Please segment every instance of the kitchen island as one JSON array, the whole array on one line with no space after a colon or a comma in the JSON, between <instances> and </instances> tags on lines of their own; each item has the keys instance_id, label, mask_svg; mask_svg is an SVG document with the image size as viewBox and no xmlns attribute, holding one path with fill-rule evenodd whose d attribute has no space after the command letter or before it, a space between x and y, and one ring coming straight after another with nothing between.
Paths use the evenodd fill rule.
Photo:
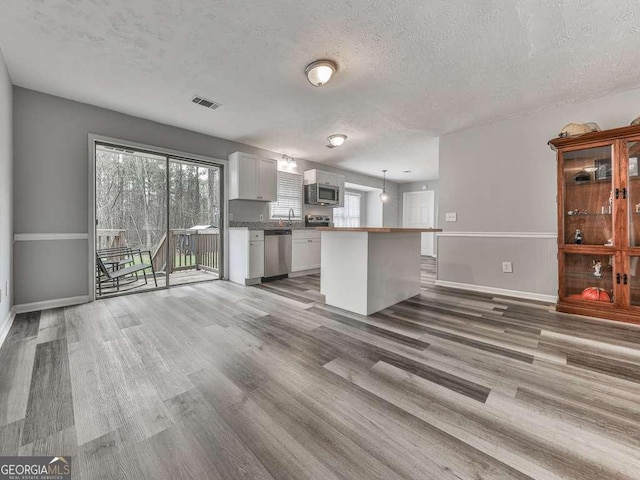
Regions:
<instances>
[{"instance_id":1,"label":"kitchen island","mask_svg":"<svg viewBox=\"0 0 640 480\"><path fill-rule=\"evenodd\" d=\"M325 296L326 304L363 315L370 315L419 294L421 282L421 234L438 232L442 229L378 228L353 228L319 227L322 236L321 257L321 291Z\"/></svg>"}]
</instances>

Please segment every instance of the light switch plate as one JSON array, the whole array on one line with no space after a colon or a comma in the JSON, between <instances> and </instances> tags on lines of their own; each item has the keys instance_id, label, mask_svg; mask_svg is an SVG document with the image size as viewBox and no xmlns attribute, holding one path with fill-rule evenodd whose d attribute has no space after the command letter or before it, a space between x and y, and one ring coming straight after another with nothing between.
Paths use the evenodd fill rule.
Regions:
<instances>
[{"instance_id":1,"label":"light switch plate","mask_svg":"<svg viewBox=\"0 0 640 480\"><path fill-rule=\"evenodd\" d=\"M457 220L457 213L453 212L450 212L445 214L445 221L448 222L456 222Z\"/></svg>"},{"instance_id":2,"label":"light switch plate","mask_svg":"<svg viewBox=\"0 0 640 480\"><path fill-rule=\"evenodd\" d=\"M502 269L503 273L513 273L513 267L512 262L502 262Z\"/></svg>"},{"instance_id":3,"label":"light switch plate","mask_svg":"<svg viewBox=\"0 0 640 480\"><path fill-rule=\"evenodd\" d=\"M229 220L232 221L233 221L233 213L229 213Z\"/></svg>"}]
</instances>

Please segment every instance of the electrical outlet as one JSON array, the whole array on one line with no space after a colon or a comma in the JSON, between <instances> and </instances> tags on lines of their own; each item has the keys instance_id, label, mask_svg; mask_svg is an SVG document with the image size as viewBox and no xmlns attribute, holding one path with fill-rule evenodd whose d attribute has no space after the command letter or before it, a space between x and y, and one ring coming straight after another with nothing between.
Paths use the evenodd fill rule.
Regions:
<instances>
[{"instance_id":1,"label":"electrical outlet","mask_svg":"<svg viewBox=\"0 0 640 480\"><path fill-rule=\"evenodd\" d=\"M450 212L445 214L445 221L448 222L456 222L457 220L457 213L453 212Z\"/></svg>"},{"instance_id":2,"label":"electrical outlet","mask_svg":"<svg viewBox=\"0 0 640 480\"><path fill-rule=\"evenodd\" d=\"M513 267L512 262L502 262L502 269L503 273L513 273Z\"/></svg>"},{"instance_id":3,"label":"electrical outlet","mask_svg":"<svg viewBox=\"0 0 640 480\"><path fill-rule=\"evenodd\" d=\"M264 220L264 215L261 214L259 217L259 220L262 221Z\"/></svg>"}]
</instances>

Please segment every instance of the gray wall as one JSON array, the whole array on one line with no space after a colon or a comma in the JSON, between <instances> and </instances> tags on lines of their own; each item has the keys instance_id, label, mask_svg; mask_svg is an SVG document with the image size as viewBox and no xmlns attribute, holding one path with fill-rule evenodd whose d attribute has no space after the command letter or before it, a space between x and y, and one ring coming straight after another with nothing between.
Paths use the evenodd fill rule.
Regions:
<instances>
[{"instance_id":1,"label":"gray wall","mask_svg":"<svg viewBox=\"0 0 640 480\"><path fill-rule=\"evenodd\" d=\"M423 186L427 185L426 191L434 191L434 203L435 227L437 227L438 223L439 194L438 189L438 180L434 179L435 180L428 180L416 182L400 184L399 187L399 205L398 222L400 226L402 226L403 220L403 194L411 192L419 192L423 191Z\"/></svg>"},{"instance_id":2,"label":"gray wall","mask_svg":"<svg viewBox=\"0 0 640 480\"><path fill-rule=\"evenodd\" d=\"M14 86L14 187L13 198L15 206L13 226L15 234L32 233L88 233L88 134L91 133L171 149L223 159L237 150L278 159L281 155L242 144L189 131ZM21 242L15 243L16 264L20 264L20 274L15 281L15 305L88 295L88 266L86 240L57 240ZM268 219L268 205L256 202L234 201L230 209L236 221L256 221L261 213ZM317 167L346 175L346 181L377 187L382 185L381 179L298 160L298 172ZM388 182L390 192L394 191L397 199L397 185ZM393 223L394 217L390 214L386 220Z\"/></svg>"},{"instance_id":3,"label":"gray wall","mask_svg":"<svg viewBox=\"0 0 640 480\"><path fill-rule=\"evenodd\" d=\"M445 234L453 232L456 236L440 236L438 251L438 280L450 281L555 296L557 292L556 238L548 238L556 233L556 167L555 154L547 145L548 140L555 137L563 126L572 121L597 122L602 129L626 126L640 113L640 89L594 99L532 114L519 119L507 119L479 127L444 135L440 138L439 223ZM514 273L502 273L501 261L512 261ZM457 222L444 222L446 212L457 212ZM496 234L515 233L514 238Z\"/></svg>"},{"instance_id":4,"label":"gray wall","mask_svg":"<svg viewBox=\"0 0 640 480\"><path fill-rule=\"evenodd\" d=\"M13 281L12 276L12 247L13 243L12 234L12 170L13 166L12 125L12 85L1 50L0 53L0 297L0 333L8 319L12 304Z\"/></svg>"}]
</instances>

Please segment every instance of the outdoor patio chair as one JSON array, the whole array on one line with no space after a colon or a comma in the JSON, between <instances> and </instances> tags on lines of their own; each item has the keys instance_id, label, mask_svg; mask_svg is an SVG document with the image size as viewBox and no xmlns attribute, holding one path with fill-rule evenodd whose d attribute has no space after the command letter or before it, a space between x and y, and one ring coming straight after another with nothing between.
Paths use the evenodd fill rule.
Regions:
<instances>
[{"instance_id":1,"label":"outdoor patio chair","mask_svg":"<svg viewBox=\"0 0 640 480\"><path fill-rule=\"evenodd\" d=\"M150 268L153 276L155 286L157 287L157 280L154 268L152 262L148 264L143 262L142 254L146 252L151 260L151 252L131 249L126 249L131 256L121 259L117 264L109 262L116 267L111 269L106 267L104 259L96 253L98 294L102 295L102 283L110 281L119 293L122 279L130 275L135 275L137 280L138 272L142 272L144 276L145 286L148 282L146 270ZM139 254L141 263L128 266L124 266L134 262L133 257L134 254ZM109 258L114 258L124 253L123 251L119 254L106 256ZM121 264L119 262L126 262Z\"/></svg>"}]
</instances>

